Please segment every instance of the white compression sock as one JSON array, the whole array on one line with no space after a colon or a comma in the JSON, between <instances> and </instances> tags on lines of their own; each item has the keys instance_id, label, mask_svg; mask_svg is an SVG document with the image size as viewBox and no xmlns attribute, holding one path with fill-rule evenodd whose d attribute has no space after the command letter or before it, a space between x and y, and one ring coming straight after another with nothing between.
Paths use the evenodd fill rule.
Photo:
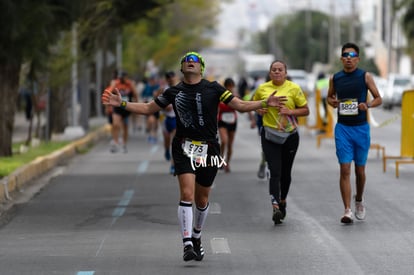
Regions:
<instances>
[{"instance_id":1,"label":"white compression sock","mask_svg":"<svg viewBox=\"0 0 414 275\"><path fill-rule=\"evenodd\" d=\"M180 225L181 233L184 245L191 244L193 216L192 202L188 202L180 201L178 208L178 218Z\"/></svg>"},{"instance_id":2,"label":"white compression sock","mask_svg":"<svg viewBox=\"0 0 414 275\"><path fill-rule=\"evenodd\" d=\"M195 210L195 215L194 220L195 222L192 236L195 238L200 238L201 236L201 231L206 220L208 213L209 207L209 203L206 204L208 205L204 208L200 208L196 207Z\"/></svg>"}]
</instances>

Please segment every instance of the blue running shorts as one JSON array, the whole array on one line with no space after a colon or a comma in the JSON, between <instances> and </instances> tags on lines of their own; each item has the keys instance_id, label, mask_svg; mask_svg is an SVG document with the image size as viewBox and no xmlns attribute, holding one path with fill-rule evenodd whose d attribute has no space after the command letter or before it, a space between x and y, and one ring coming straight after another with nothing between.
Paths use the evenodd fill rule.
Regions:
<instances>
[{"instance_id":1,"label":"blue running shorts","mask_svg":"<svg viewBox=\"0 0 414 275\"><path fill-rule=\"evenodd\" d=\"M349 126L337 123L335 127L335 135L336 153L338 160L339 164L350 163L354 161L357 166L364 166L366 163L370 146L370 127L368 123L361 125L353 126Z\"/></svg>"},{"instance_id":2,"label":"blue running shorts","mask_svg":"<svg viewBox=\"0 0 414 275\"><path fill-rule=\"evenodd\" d=\"M170 117L166 116L164 123L165 130L169 133L173 132L176 128L176 117Z\"/></svg>"}]
</instances>

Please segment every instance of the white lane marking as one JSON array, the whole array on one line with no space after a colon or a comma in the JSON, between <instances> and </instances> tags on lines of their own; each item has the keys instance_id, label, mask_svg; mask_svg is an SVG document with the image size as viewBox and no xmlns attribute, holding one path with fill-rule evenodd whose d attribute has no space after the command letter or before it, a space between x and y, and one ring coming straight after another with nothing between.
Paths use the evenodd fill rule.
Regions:
<instances>
[{"instance_id":1,"label":"white lane marking","mask_svg":"<svg viewBox=\"0 0 414 275\"><path fill-rule=\"evenodd\" d=\"M131 190L126 190L123 195L116 208L113 210L112 215L113 218L112 225L116 222L118 218L122 216L125 212L126 208L129 204L130 201L133 196L134 192L134 190L130 189Z\"/></svg>"},{"instance_id":2,"label":"white lane marking","mask_svg":"<svg viewBox=\"0 0 414 275\"><path fill-rule=\"evenodd\" d=\"M119 217L120 217L124 214L125 210L134 194L134 190L130 189L126 190L125 190L122 197L118 203L116 208L113 210L112 215L113 218L111 223L109 227L96 252L95 257L97 257L102 249L105 242L109 235L109 231L111 227L112 227Z\"/></svg>"},{"instance_id":3,"label":"white lane marking","mask_svg":"<svg viewBox=\"0 0 414 275\"><path fill-rule=\"evenodd\" d=\"M138 167L137 172L138 174L142 174L146 172L148 168L149 164L149 161L147 160L142 162L141 162Z\"/></svg>"},{"instance_id":4,"label":"white lane marking","mask_svg":"<svg viewBox=\"0 0 414 275\"><path fill-rule=\"evenodd\" d=\"M214 238L210 240L211 245L213 254L231 254L230 248L229 247L228 242L226 238Z\"/></svg>"},{"instance_id":5,"label":"white lane marking","mask_svg":"<svg viewBox=\"0 0 414 275\"><path fill-rule=\"evenodd\" d=\"M149 164L149 160L145 160L145 161L140 162L137 168L137 172L138 174L142 174L146 172L148 170ZM153 145L155 146L151 146L150 152L150 156L151 155L155 154L158 150L159 146L157 145Z\"/></svg>"},{"instance_id":6,"label":"white lane marking","mask_svg":"<svg viewBox=\"0 0 414 275\"><path fill-rule=\"evenodd\" d=\"M151 155L157 152L157 151L159 147L158 145L154 145L156 146L152 146L150 151L151 153Z\"/></svg>"},{"instance_id":7,"label":"white lane marking","mask_svg":"<svg viewBox=\"0 0 414 275\"><path fill-rule=\"evenodd\" d=\"M210 214L221 214L221 207L219 203L213 202L214 203L210 203L209 215Z\"/></svg>"}]
</instances>

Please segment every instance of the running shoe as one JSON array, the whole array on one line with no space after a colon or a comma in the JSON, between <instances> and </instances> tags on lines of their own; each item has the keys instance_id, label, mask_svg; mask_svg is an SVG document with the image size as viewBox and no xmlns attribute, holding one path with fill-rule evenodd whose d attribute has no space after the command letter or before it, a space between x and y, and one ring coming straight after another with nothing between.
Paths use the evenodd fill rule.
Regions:
<instances>
[{"instance_id":1,"label":"running shoe","mask_svg":"<svg viewBox=\"0 0 414 275\"><path fill-rule=\"evenodd\" d=\"M355 203L355 217L359 220L364 220L366 212L364 204L364 200L360 201L357 201L355 196L354 195Z\"/></svg>"},{"instance_id":2,"label":"running shoe","mask_svg":"<svg viewBox=\"0 0 414 275\"><path fill-rule=\"evenodd\" d=\"M156 144L157 142L157 138L153 136L148 136L147 141L148 143L152 144Z\"/></svg>"},{"instance_id":3,"label":"running shoe","mask_svg":"<svg viewBox=\"0 0 414 275\"><path fill-rule=\"evenodd\" d=\"M265 178L265 171L266 165L264 164L260 164L259 169L257 173L258 178L262 179Z\"/></svg>"},{"instance_id":4,"label":"running shoe","mask_svg":"<svg viewBox=\"0 0 414 275\"><path fill-rule=\"evenodd\" d=\"M198 255L195 258L196 261L202 261L203 258L205 253L204 250L204 249L201 243L201 238L192 238L193 245L194 247L194 252Z\"/></svg>"},{"instance_id":5,"label":"running shoe","mask_svg":"<svg viewBox=\"0 0 414 275\"><path fill-rule=\"evenodd\" d=\"M194 260L197 256L196 252L194 250L193 246L189 244L190 245L186 245L184 248L183 260L185 261L189 261Z\"/></svg>"},{"instance_id":6,"label":"running shoe","mask_svg":"<svg viewBox=\"0 0 414 275\"><path fill-rule=\"evenodd\" d=\"M116 153L118 150L118 145L114 143L110 145L110 152L112 153Z\"/></svg>"},{"instance_id":7,"label":"running shoe","mask_svg":"<svg viewBox=\"0 0 414 275\"><path fill-rule=\"evenodd\" d=\"M282 221L286 216L286 202L280 202L279 205L279 209L282 214L282 219L281 217Z\"/></svg>"},{"instance_id":8,"label":"running shoe","mask_svg":"<svg viewBox=\"0 0 414 275\"><path fill-rule=\"evenodd\" d=\"M350 209L346 209L344 214L341 219L341 223L348 224L353 223L353 217L352 210Z\"/></svg>"},{"instance_id":9,"label":"running shoe","mask_svg":"<svg viewBox=\"0 0 414 275\"><path fill-rule=\"evenodd\" d=\"M166 160L169 161L170 161L171 157L170 152L169 150L165 150L165 154L164 155Z\"/></svg>"},{"instance_id":10,"label":"running shoe","mask_svg":"<svg viewBox=\"0 0 414 275\"><path fill-rule=\"evenodd\" d=\"M272 220L273 220L275 225L277 224L281 224L282 222L282 213L279 208L273 207L273 211Z\"/></svg>"}]
</instances>

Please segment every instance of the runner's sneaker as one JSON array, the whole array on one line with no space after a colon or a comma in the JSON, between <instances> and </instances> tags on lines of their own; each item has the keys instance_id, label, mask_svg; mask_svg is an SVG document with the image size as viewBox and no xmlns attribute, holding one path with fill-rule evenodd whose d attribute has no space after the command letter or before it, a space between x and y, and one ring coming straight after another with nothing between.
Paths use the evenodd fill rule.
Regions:
<instances>
[{"instance_id":1,"label":"runner's sneaker","mask_svg":"<svg viewBox=\"0 0 414 275\"><path fill-rule=\"evenodd\" d=\"M204 250L204 249L201 243L201 238L192 238L193 246L194 246L194 250L197 255L195 259L197 261L202 261L203 258L205 253Z\"/></svg>"},{"instance_id":2,"label":"runner's sneaker","mask_svg":"<svg viewBox=\"0 0 414 275\"><path fill-rule=\"evenodd\" d=\"M171 157L170 152L169 150L165 150L165 154L164 155L166 160L169 161L170 161Z\"/></svg>"},{"instance_id":3,"label":"runner's sneaker","mask_svg":"<svg viewBox=\"0 0 414 275\"><path fill-rule=\"evenodd\" d=\"M194 260L197 256L196 252L194 250L193 246L190 244L189 244L184 247L183 261L189 261Z\"/></svg>"},{"instance_id":4,"label":"runner's sneaker","mask_svg":"<svg viewBox=\"0 0 414 275\"><path fill-rule=\"evenodd\" d=\"M110 145L110 152L112 153L116 153L118 150L118 145L114 143Z\"/></svg>"},{"instance_id":5,"label":"runner's sneaker","mask_svg":"<svg viewBox=\"0 0 414 275\"><path fill-rule=\"evenodd\" d=\"M272 220L273 220L275 225L277 224L281 224L282 222L282 213L279 208L273 207L273 211Z\"/></svg>"},{"instance_id":6,"label":"runner's sneaker","mask_svg":"<svg viewBox=\"0 0 414 275\"><path fill-rule=\"evenodd\" d=\"M279 210L280 210L282 214L282 219L281 217L282 221L286 216L286 202L280 202L279 205Z\"/></svg>"},{"instance_id":7,"label":"runner's sneaker","mask_svg":"<svg viewBox=\"0 0 414 275\"><path fill-rule=\"evenodd\" d=\"M262 179L265 178L265 171L266 165L264 164L260 164L259 169L257 173L258 178Z\"/></svg>"},{"instance_id":8,"label":"runner's sneaker","mask_svg":"<svg viewBox=\"0 0 414 275\"><path fill-rule=\"evenodd\" d=\"M341 219L341 222L345 224L348 224L353 223L353 219L352 210L350 209L346 209L344 214Z\"/></svg>"},{"instance_id":9,"label":"runner's sneaker","mask_svg":"<svg viewBox=\"0 0 414 275\"><path fill-rule=\"evenodd\" d=\"M355 217L359 220L364 220L366 212L364 204L364 200L360 201L357 201L355 196L354 195L355 203Z\"/></svg>"}]
</instances>

